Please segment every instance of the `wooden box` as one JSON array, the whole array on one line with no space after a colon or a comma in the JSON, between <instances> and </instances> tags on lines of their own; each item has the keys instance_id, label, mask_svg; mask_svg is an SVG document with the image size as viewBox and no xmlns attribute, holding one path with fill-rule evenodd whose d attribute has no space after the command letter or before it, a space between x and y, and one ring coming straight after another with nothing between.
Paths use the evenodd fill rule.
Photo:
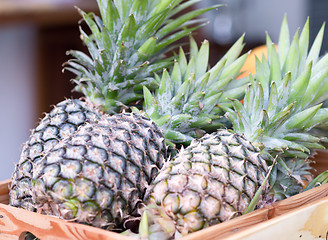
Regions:
<instances>
[{"instance_id":1,"label":"wooden box","mask_svg":"<svg viewBox=\"0 0 328 240\"><path fill-rule=\"evenodd\" d=\"M319 206L318 209L324 208L321 206L328 206L328 184L323 185L289 198L275 203L247 214L228 221L185 236L182 240L189 240L238 239L268 239L271 230L278 226L282 226L278 231L286 231L283 227L284 221L288 221L289 217L300 217L304 218L313 216L310 214L301 214L305 211L318 212L311 206ZM43 215L9 206L8 185L10 180L0 182L0 239L24 239L26 232L30 232L42 240L52 239L57 240L91 240L95 239L122 240L131 240L131 238L112 232L85 225L65 221L55 217ZM315 158L315 167L318 173L328 169L328 151L319 151ZM257 234L263 238L252 238ZM305 223L307 219L303 219ZM277 222L282 224L276 224Z\"/></svg>"},{"instance_id":2,"label":"wooden box","mask_svg":"<svg viewBox=\"0 0 328 240\"><path fill-rule=\"evenodd\" d=\"M238 232L224 239L227 240L267 240L307 240L323 240L328 238L328 197L324 197L302 207L292 210L287 213L256 225L246 230Z\"/></svg>"}]
</instances>

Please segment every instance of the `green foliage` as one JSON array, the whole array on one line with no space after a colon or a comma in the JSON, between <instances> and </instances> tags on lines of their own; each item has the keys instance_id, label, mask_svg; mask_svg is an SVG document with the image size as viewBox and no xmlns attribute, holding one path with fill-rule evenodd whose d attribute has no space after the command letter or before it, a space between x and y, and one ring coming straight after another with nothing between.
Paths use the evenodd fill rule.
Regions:
<instances>
[{"instance_id":1,"label":"green foliage","mask_svg":"<svg viewBox=\"0 0 328 240\"><path fill-rule=\"evenodd\" d=\"M277 158L277 165L272 172L270 182L272 188L271 192L277 200L299 193L303 188L304 175L310 175L310 163L306 160L309 156L312 149L318 149L323 148L321 139L315 135L310 130L327 122L328 118L327 109L322 107L322 102L327 99L328 86L327 55L319 57L323 36L324 24L317 35L309 50L309 20L308 18L301 33L297 30L291 42L289 38L289 30L286 16L282 23L278 45L273 44L268 34L266 43L268 55L267 59L263 56L262 61L256 58L256 74L249 76L250 85L247 87L243 103L236 100L232 100L233 107L224 107L236 133L242 133L257 146L261 148L263 153L269 153L269 164L273 158Z\"/></svg>"},{"instance_id":2,"label":"green foliage","mask_svg":"<svg viewBox=\"0 0 328 240\"><path fill-rule=\"evenodd\" d=\"M326 68L317 68L318 63L321 67L328 63L325 56L319 60L319 55L323 33L323 27L319 32L308 54L309 31L309 20L307 20L301 34L297 30L291 43L289 40L289 33L287 19L283 19L278 46L278 51L267 34L267 42L268 58L263 58L262 62L256 58L256 76L249 76L251 84L247 87L243 104L236 100L232 100L233 105L233 109L226 109L228 117L232 121L235 131L242 133L249 139L260 144L264 144L268 150L292 152L299 151L306 153L310 153L310 148L321 148L319 142L319 138L313 137L309 131L315 126L328 120L328 115L324 114L327 110L322 108L322 101L327 98L328 85L328 77ZM297 138L291 138L292 135L297 136ZM321 91L322 87L326 90Z\"/></svg>"},{"instance_id":3,"label":"green foliage","mask_svg":"<svg viewBox=\"0 0 328 240\"><path fill-rule=\"evenodd\" d=\"M225 127L225 119L221 117L224 113L220 104L231 104L227 98L242 98L247 81L247 79L242 79L236 80L240 73L240 70L246 59L248 54L240 55L244 45L242 36L216 65L209 69L208 65L209 59L209 43L205 40L199 49L194 39L190 38L190 54L188 62L185 52L180 48L179 53L176 57L172 71L170 73L166 70L157 78L160 83L158 89L154 92L144 87L144 104L143 111L163 130L165 137L174 143L181 143L188 144L192 139L197 138L207 132L212 132L220 128Z\"/></svg>"},{"instance_id":4,"label":"green foliage","mask_svg":"<svg viewBox=\"0 0 328 240\"><path fill-rule=\"evenodd\" d=\"M219 6L217 5L203 9L196 9L183 14L182 11L199 1L192 0L182 3L182 0L109 0L97 0L101 16L79 10L91 33L87 34L80 26L81 38L88 49L88 54L73 50L67 53L74 58L65 63L65 69L74 73L77 77L73 80L76 85L75 90L84 94L86 98L107 112L112 113L118 112L127 105L138 100L142 99L142 86L146 86L152 89L156 83L153 77L153 73L158 73L173 63L171 58L164 58L164 55L174 47L173 43L205 24L205 19L193 19L200 15ZM175 17L178 13L180 17Z\"/></svg>"}]
</instances>

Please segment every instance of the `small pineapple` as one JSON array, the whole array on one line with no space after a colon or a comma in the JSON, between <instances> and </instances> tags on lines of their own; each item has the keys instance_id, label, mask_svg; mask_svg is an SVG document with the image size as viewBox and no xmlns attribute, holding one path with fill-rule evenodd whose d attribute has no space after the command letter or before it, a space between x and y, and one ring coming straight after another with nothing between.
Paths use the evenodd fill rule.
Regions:
<instances>
[{"instance_id":1,"label":"small pineapple","mask_svg":"<svg viewBox=\"0 0 328 240\"><path fill-rule=\"evenodd\" d=\"M261 155L261 151L241 135L225 130L221 130L215 133L207 134L198 140L194 140L186 149L182 149L175 158L164 166L148 190L147 196L145 197L147 205L156 205L164 208L163 212L174 221L176 230L182 235L199 230L207 226L219 223L240 215L246 210L257 191L265 180L269 170L265 160ZM263 187L263 197L258 204L260 205L269 191L269 186L267 182ZM156 211L152 213L152 206L148 210L146 206L146 213L156 214Z\"/></svg>"},{"instance_id":2,"label":"small pineapple","mask_svg":"<svg viewBox=\"0 0 328 240\"><path fill-rule=\"evenodd\" d=\"M157 235L164 239L170 239L176 234L184 235L213 224L228 220L245 212L252 199L257 200L256 192L261 193L258 204L263 205L299 193L303 187L302 178L309 174L308 157L311 149L321 148L320 139L312 135L309 130L328 119L327 108L321 108L322 102L327 98L328 76L328 70L327 54L319 60L319 54L323 33L323 27L319 32L308 54L309 19L306 23L300 36L296 33L291 44L286 17L283 21L277 51L275 46L267 35L268 59L263 58L262 63L257 59L255 76L249 75L250 83L247 88L243 103L237 100L232 100L233 109L221 104L233 126L233 131L221 130L203 137L199 140L195 141L164 166L148 190L145 199L144 217L150 216L151 223L148 229L141 223L141 235L155 240ZM266 174L270 174L269 185L266 184L265 178Z\"/></svg>"}]
</instances>

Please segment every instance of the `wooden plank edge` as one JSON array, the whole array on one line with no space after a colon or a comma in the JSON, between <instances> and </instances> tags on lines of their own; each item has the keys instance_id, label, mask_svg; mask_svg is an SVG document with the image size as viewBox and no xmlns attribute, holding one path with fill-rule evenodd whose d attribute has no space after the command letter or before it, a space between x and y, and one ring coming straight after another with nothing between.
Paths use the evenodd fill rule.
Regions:
<instances>
[{"instance_id":1,"label":"wooden plank edge","mask_svg":"<svg viewBox=\"0 0 328 240\"><path fill-rule=\"evenodd\" d=\"M41 239L72 240L97 240L101 239L114 240L132 240L130 238L111 231L108 231L90 226L66 221L52 216L43 215L25 210L9 206L4 204L0 204L0 232L2 236L12 237L8 239L24 239L25 233L30 232Z\"/></svg>"},{"instance_id":2,"label":"wooden plank edge","mask_svg":"<svg viewBox=\"0 0 328 240\"><path fill-rule=\"evenodd\" d=\"M269 209L268 215L268 219L270 219L284 214L292 209L294 209L313 202L328 196L328 184L323 184L307 191L277 202L267 206Z\"/></svg>"},{"instance_id":3,"label":"wooden plank edge","mask_svg":"<svg viewBox=\"0 0 328 240\"><path fill-rule=\"evenodd\" d=\"M255 225L277 217L304 206L312 203L328 196L328 184L323 184L323 185L304 192L291 197L266 206L260 209L258 209L248 214L237 217L226 222L221 223L190 234L184 237L183 240L196 240L200 239L205 240L212 240L225 239L226 237L233 236L238 232L251 228Z\"/></svg>"},{"instance_id":4,"label":"wooden plank edge","mask_svg":"<svg viewBox=\"0 0 328 240\"><path fill-rule=\"evenodd\" d=\"M316 209L317 207L327 203L328 201L328 196L323 198L322 198L310 203L306 204L303 206L294 209L285 214L283 214L267 221L258 224L250 228L245 229L236 233L236 234L228 236L229 237L224 238L224 240L238 240L248 238L246 239L251 239L252 235L262 231L267 228L271 227L280 222L283 222L291 218L295 218L294 219L298 216L303 216L304 218L304 213L307 212L311 211L311 209ZM290 236L285 236L287 237L283 239L289 239L292 237ZM320 239L322 239L321 236ZM314 224L316 223L311 223ZM326 229L325 232L326 234ZM323 234L322 237L324 236Z\"/></svg>"}]
</instances>

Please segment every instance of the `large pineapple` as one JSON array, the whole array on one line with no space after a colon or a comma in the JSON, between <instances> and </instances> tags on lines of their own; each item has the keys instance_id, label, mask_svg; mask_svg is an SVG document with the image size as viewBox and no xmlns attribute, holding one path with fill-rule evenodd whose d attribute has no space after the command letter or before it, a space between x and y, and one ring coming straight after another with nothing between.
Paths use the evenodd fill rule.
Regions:
<instances>
[{"instance_id":1,"label":"large pineapple","mask_svg":"<svg viewBox=\"0 0 328 240\"><path fill-rule=\"evenodd\" d=\"M156 80L152 77L154 72L160 72L164 66L172 65L172 59L163 59L163 54L172 49L172 44L181 38L202 25L205 20L191 20L199 15L216 7L191 11L185 13L181 13L197 1L167 0L142 1L138 0L98 0L101 17L91 13L80 12L91 33L89 35L81 28L81 37L88 49L89 55L83 53L79 51L68 51L75 58L66 63L66 69L76 74L76 89L85 95L84 101L76 100L66 100L58 104L51 113L47 115L33 131L22 152L21 157L14 171L10 191L10 205L32 210L37 210L49 214L56 214L55 209L45 210L44 199L49 196L53 186L46 185L46 191L43 195L35 195L35 184L32 178L36 173L50 168L47 164L48 156L60 146L69 152L77 150L72 145L73 134L81 134L79 128L84 129L84 125L88 123L93 124L96 129L100 121L111 121L113 120L102 112L113 114L119 112L130 103L142 98L142 85L150 87L156 86ZM140 153L126 152L121 164L127 164L127 160L138 166L139 154L146 156L157 151L163 153L167 150L157 138L162 139L161 133L147 135L150 123L133 114L128 119L121 113L116 117L124 119L121 123L111 126L111 130L100 128L104 135L111 131L121 134L122 139L115 140L117 147L121 147L122 141L140 149ZM141 176L138 189L138 198L142 198L146 186L157 170L162 164L165 154L161 154L150 161L145 161L140 170L134 171L134 175L146 171L145 175ZM124 196L124 200L118 200L126 204L121 207L126 209L119 217L115 215L108 219L114 222L107 223L112 228L119 223L122 216L132 209L132 205L136 202L134 196ZM98 208L96 216L67 214L71 216L75 216L77 221L100 226L106 225L102 219L99 224L97 219L102 208ZM51 167L58 166L58 178L68 178L62 171L67 167L66 155L56 160ZM154 142L142 142L152 148L138 147L140 143L139 132L144 139L155 139ZM118 150L107 145L108 156ZM132 135L125 134L121 127L127 127L126 132L136 128ZM116 186L115 194L120 194L124 190ZM91 144L97 146L98 138L92 138ZM125 178L122 174L117 176L121 182ZM47 173L39 178L47 180ZM83 161L90 161L87 155ZM152 169L152 174L148 173L148 169ZM129 147L122 150L129 151ZM104 162L101 166L104 171ZM55 200L49 197L50 202ZM96 196L91 196L94 201ZM179 17L173 19L179 13ZM76 162L72 161L73 167ZM114 161L118 158L114 159L107 161ZM40 196L41 200L35 197ZM75 171L79 169L69 169Z\"/></svg>"},{"instance_id":2,"label":"large pineapple","mask_svg":"<svg viewBox=\"0 0 328 240\"><path fill-rule=\"evenodd\" d=\"M283 22L277 52L268 35L267 39L268 57L256 62L256 73L254 77L250 76L250 83L247 88L243 103L237 100L232 100L233 109L222 106L233 126L233 131L220 130L195 141L164 166L148 190L145 200L147 206L144 210L144 216L149 217L149 229L146 224L141 224L141 235L156 239L170 238L176 234L184 235L210 225L224 221L244 213L253 199L260 205L266 204L300 192L302 188L302 178L309 174L309 165L307 161L311 149L321 148L318 138L312 136L309 130L328 119L327 109L321 107L321 102L327 98L326 94L328 90L328 70L327 54L319 60L319 54L323 33L323 27L319 33L308 54L309 22L307 21L301 34L297 32L290 44L286 17ZM268 165L271 169L269 184L265 181L265 176L270 173ZM254 197L258 189L260 194L260 198Z\"/></svg>"},{"instance_id":3,"label":"large pineapple","mask_svg":"<svg viewBox=\"0 0 328 240\"><path fill-rule=\"evenodd\" d=\"M151 121L139 115L123 113L110 116L105 115L96 123L89 123L82 126L71 136L61 141L36 162L32 174L32 186L31 190L32 202L37 211L44 214L58 216L65 219L109 229L118 229L123 224L123 219L133 213L138 202L142 200L146 189L158 171L162 166L166 157L166 148L163 135L157 126Z\"/></svg>"}]
</instances>

